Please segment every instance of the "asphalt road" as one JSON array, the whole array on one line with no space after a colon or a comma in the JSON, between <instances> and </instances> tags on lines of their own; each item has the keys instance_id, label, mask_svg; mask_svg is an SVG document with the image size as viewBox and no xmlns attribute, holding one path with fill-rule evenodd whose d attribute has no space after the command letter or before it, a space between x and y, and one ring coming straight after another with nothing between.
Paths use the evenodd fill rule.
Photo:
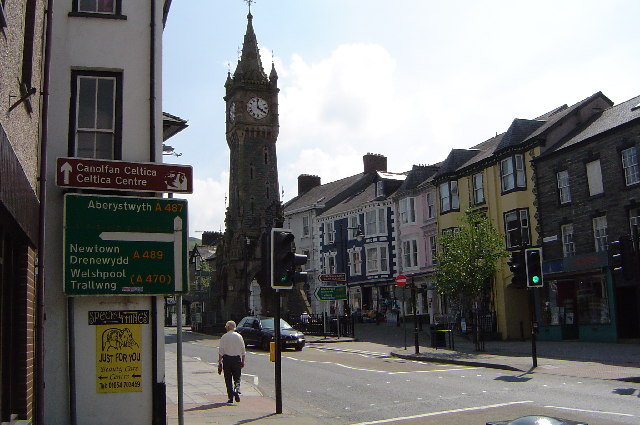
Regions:
<instances>
[{"instance_id":1,"label":"asphalt road","mask_svg":"<svg viewBox=\"0 0 640 425\"><path fill-rule=\"evenodd\" d=\"M284 351L282 361L282 383L283 405L287 409L313 416L329 424L376 424L389 423L443 425L484 424L488 421L509 419L530 414L541 414L582 421L594 425L640 424L640 385L613 381L576 378L542 374L528 375L483 368L474 368L407 361L389 357L390 348L382 344L359 342L309 345L300 352ZM243 377L245 381L255 384L265 396L275 398L274 377L274 364L270 362L268 353L250 346ZM217 361L217 340L193 339L185 332L183 354L211 363ZM168 340L167 349L175 351L175 344Z\"/></svg>"}]
</instances>

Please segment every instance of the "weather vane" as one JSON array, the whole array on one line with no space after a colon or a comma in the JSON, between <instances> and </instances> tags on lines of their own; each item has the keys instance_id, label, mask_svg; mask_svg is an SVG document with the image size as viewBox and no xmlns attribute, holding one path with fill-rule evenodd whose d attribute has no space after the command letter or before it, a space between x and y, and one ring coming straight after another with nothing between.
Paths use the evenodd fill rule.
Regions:
<instances>
[{"instance_id":1,"label":"weather vane","mask_svg":"<svg viewBox=\"0 0 640 425\"><path fill-rule=\"evenodd\" d=\"M248 5L249 9L249 13L251 13L251 4L256 3L256 0L244 0L247 5Z\"/></svg>"}]
</instances>

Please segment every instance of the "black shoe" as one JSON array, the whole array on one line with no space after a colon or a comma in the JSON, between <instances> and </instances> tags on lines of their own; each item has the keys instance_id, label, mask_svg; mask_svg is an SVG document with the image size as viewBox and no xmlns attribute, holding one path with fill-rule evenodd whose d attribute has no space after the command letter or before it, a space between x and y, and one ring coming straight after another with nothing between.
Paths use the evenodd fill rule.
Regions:
<instances>
[{"instance_id":1,"label":"black shoe","mask_svg":"<svg viewBox=\"0 0 640 425\"><path fill-rule=\"evenodd\" d=\"M235 396L235 400L236 402L240 402L240 399L239 392L237 392L233 395Z\"/></svg>"},{"instance_id":2,"label":"black shoe","mask_svg":"<svg viewBox=\"0 0 640 425\"><path fill-rule=\"evenodd\" d=\"M233 399L231 398L229 398L227 402L227 404L232 404L233 403Z\"/></svg>"}]
</instances>

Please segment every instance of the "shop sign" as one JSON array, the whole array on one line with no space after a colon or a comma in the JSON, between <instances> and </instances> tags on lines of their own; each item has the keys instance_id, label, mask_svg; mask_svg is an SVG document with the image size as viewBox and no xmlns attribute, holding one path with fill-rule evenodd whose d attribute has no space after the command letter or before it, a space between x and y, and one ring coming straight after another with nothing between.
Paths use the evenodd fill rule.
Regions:
<instances>
[{"instance_id":1,"label":"shop sign","mask_svg":"<svg viewBox=\"0 0 640 425\"><path fill-rule=\"evenodd\" d=\"M569 272L586 270L602 268L608 266L608 257L606 252L595 252L592 253L567 257L563 258L564 264L564 271Z\"/></svg>"},{"instance_id":2,"label":"shop sign","mask_svg":"<svg viewBox=\"0 0 640 425\"><path fill-rule=\"evenodd\" d=\"M141 325L149 324L149 310L130 310L128 311L90 311L88 315L88 324L96 328L96 393L104 393L142 392L142 338Z\"/></svg>"}]
</instances>

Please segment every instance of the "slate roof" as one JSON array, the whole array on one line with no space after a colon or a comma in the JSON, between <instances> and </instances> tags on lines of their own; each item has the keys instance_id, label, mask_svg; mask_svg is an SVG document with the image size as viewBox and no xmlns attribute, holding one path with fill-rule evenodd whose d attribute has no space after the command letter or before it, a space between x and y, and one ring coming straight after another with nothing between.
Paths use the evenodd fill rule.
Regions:
<instances>
[{"instance_id":1,"label":"slate roof","mask_svg":"<svg viewBox=\"0 0 640 425\"><path fill-rule=\"evenodd\" d=\"M462 165L466 163L472 158L480 153L481 151L474 149L453 149L443 163L439 170L434 174L434 179L438 179L447 175L454 174Z\"/></svg>"},{"instance_id":2,"label":"slate roof","mask_svg":"<svg viewBox=\"0 0 640 425\"><path fill-rule=\"evenodd\" d=\"M361 173L332 182L315 187L302 194L291 199L284 204L284 214L292 213L298 210L302 210L312 208L318 208L322 210L325 208L329 208L334 205L335 199L340 197L340 195L346 195L346 192L355 187L357 190L372 182L373 174Z\"/></svg>"},{"instance_id":3,"label":"slate roof","mask_svg":"<svg viewBox=\"0 0 640 425\"><path fill-rule=\"evenodd\" d=\"M546 151L543 156L546 156L552 153L575 145L613 129L631 122L640 119L640 108L638 108L640 100L640 96L637 96L624 102L606 109L594 120L588 122L584 128L568 137L562 140L557 144Z\"/></svg>"},{"instance_id":4,"label":"slate roof","mask_svg":"<svg viewBox=\"0 0 640 425\"><path fill-rule=\"evenodd\" d=\"M543 121L522 119L514 119L514 120L507 131L501 139L494 151L494 153L520 145L524 141L536 130L541 127L544 123Z\"/></svg>"},{"instance_id":5,"label":"slate roof","mask_svg":"<svg viewBox=\"0 0 640 425\"><path fill-rule=\"evenodd\" d=\"M438 170L441 164L441 163L435 165L413 165L412 169L407 174L406 178L402 184L395 193L394 196L398 196L410 191L420 186L424 182L435 174Z\"/></svg>"}]
</instances>

